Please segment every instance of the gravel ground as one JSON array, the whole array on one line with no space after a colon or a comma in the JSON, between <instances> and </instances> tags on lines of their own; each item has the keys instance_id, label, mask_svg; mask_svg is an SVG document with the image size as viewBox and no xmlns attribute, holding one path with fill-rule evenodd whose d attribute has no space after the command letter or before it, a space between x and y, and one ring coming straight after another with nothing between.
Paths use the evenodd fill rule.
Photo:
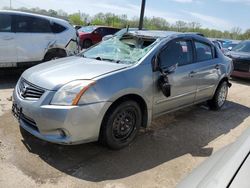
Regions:
<instances>
[{"instance_id":1,"label":"gravel ground","mask_svg":"<svg viewBox=\"0 0 250 188\"><path fill-rule=\"evenodd\" d=\"M85 144L76 146L62 146L48 143L35 138L24 131L19 129L18 122L11 116L11 95L14 86L20 74L18 71L4 76L0 76L0 187L103 187L107 188L144 187L175 187L179 181L213 153L219 149L233 142L250 124L250 81L232 80L233 84L228 97L228 101L221 111L217 112L210 111L204 106L195 106L176 112L165 115L157 119L153 122L151 127L146 130L141 130L139 136L131 146L119 151L112 151L100 146L96 143Z\"/></svg>"}]
</instances>

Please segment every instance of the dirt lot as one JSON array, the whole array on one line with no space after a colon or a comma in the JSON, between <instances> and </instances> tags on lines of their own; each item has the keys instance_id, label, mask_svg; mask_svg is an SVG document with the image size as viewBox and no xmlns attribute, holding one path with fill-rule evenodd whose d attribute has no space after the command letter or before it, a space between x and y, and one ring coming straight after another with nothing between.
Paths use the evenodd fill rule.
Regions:
<instances>
[{"instance_id":1,"label":"dirt lot","mask_svg":"<svg viewBox=\"0 0 250 188\"><path fill-rule=\"evenodd\" d=\"M103 187L107 188L142 187L173 187L184 177L203 161L216 151L234 141L250 124L250 81L233 80L233 86L230 91L227 103L221 111L217 112L210 111L204 106L196 106L163 116L154 121L150 129L142 130L134 143L130 146L120 151L111 151L95 143L73 146L62 146L48 143L35 138L27 133L19 129L18 123L12 116L10 111L11 107L10 97L14 86L20 74L18 73L2 76L0 72L0 187Z\"/></svg>"}]
</instances>

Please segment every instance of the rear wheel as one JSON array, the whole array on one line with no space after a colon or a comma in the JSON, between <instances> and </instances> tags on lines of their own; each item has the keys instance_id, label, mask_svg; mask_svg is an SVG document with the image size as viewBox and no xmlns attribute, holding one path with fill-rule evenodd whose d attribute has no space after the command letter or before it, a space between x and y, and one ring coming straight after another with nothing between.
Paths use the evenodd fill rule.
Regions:
<instances>
[{"instance_id":1,"label":"rear wheel","mask_svg":"<svg viewBox=\"0 0 250 188\"><path fill-rule=\"evenodd\" d=\"M142 123L142 115L140 107L135 101L125 101L110 110L106 115L104 119L101 131L100 139L101 143L107 145L109 148L114 149L120 149L130 144L134 139Z\"/></svg>"},{"instance_id":2,"label":"rear wheel","mask_svg":"<svg viewBox=\"0 0 250 188\"><path fill-rule=\"evenodd\" d=\"M208 103L209 107L213 110L218 110L222 108L226 101L228 93L228 83L225 81L223 81L218 87L212 100L208 101Z\"/></svg>"}]
</instances>

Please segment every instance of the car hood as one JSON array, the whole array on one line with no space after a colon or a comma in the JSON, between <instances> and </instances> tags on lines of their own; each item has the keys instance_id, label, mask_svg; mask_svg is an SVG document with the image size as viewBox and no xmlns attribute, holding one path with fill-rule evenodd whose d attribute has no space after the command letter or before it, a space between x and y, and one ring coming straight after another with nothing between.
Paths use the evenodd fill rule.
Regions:
<instances>
[{"instance_id":1,"label":"car hood","mask_svg":"<svg viewBox=\"0 0 250 188\"><path fill-rule=\"evenodd\" d=\"M239 59L250 60L250 53L244 52L238 52L233 51L229 52L228 56L231 58L235 59Z\"/></svg>"},{"instance_id":2,"label":"car hood","mask_svg":"<svg viewBox=\"0 0 250 188\"><path fill-rule=\"evenodd\" d=\"M97 77L119 70L123 69L129 66L125 64L119 64L110 62L91 59L80 57L74 56L72 57L64 58L40 64L31 68L27 70L23 73L22 77L29 82L43 88L50 90L56 90L63 85L71 81L76 80L87 79L85 80L93 79Z\"/></svg>"}]
</instances>

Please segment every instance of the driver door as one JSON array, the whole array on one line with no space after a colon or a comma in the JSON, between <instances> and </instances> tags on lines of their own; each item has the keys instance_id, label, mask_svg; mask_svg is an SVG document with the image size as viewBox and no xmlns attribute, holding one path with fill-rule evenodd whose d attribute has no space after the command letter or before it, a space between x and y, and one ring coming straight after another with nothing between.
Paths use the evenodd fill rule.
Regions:
<instances>
[{"instance_id":1,"label":"driver door","mask_svg":"<svg viewBox=\"0 0 250 188\"><path fill-rule=\"evenodd\" d=\"M174 65L177 65L175 70L171 73L168 74L168 81L171 86L171 93L170 97L166 97L158 86L158 80L161 74L159 71L155 72L154 77L155 82L154 103L153 111L154 115L159 115L168 111L170 111L186 106L193 104L195 98L197 86L195 80L193 76L193 72L195 69L196 65L193 60L193 47L192 40L186 40L180 39L178 40L174 40L169 42L160 52L158 57L159 65L165 73L168 69L168 68Z\"/></svg>"}]
</instances>

